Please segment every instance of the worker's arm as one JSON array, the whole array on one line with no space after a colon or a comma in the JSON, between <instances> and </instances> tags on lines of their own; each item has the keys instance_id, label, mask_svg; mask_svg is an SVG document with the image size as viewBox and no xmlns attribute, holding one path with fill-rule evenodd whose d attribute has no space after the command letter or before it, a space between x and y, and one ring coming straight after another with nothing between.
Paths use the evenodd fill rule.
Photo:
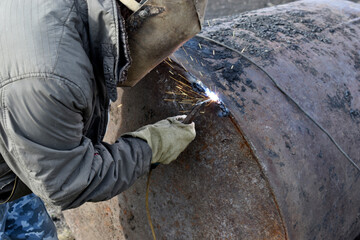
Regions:
<instances>
[{"instance_id":1,"label":"worker's arm","mask_svg":"<svg viewBox=\"0 0 360 240\"><path fill-rule=\"evenodd\" d=\"M131 136L145 140L148 143L152 150L152 159L151 163L156 164L160 163L163 164L168 164L175 160L184 149L188 146L190 142L194 140L196 135L195 128L195 123L185 124L181 121L185 119L186 115L182 115L184 116L170 117L160 121L154 124L148 125L141 128L134 132L123 134L126 136Z\"/></svg>"},{"instance_id":2,"label":"worker's arm","mask_svg":"<svg viewBox=\"0 0 360 240\"><path fill-rule=\"evenodd\" d=\"M1 94L2 102L0 123L1 145L1 153L9 166L34 193L44 199L60 206L64 209L76 207L87 201L99 201L108 199L127 189L135 180L148 171L152 154L150 147L144 140L130 137L124 138L119 138L117 142L112 145L104 143L94 145L89 139L83 136L83 113L87 108L89 104L80 89L67 80L52 78L31 78L16 81L5 86Z\"/></svg>"}]
</instances>

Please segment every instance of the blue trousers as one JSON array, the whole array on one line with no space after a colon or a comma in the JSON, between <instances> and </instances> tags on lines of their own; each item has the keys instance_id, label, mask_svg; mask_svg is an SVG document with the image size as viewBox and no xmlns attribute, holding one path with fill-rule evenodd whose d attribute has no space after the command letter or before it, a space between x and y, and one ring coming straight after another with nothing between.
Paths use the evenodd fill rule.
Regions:
<instances>
[{"instance_id":1,"label":"blue trousers","mask_svg":"<svg viewBox=\"0 0 360 240\"><path fill-rule=\"evenodd\" d=\"M12 202L0 205L0 240L24 239L29 240L49 240L58 239L57 237L56 228L52 220L47 212L43 202L40 198L33 194L30 194Z\"/></svg>"}]
</instances>

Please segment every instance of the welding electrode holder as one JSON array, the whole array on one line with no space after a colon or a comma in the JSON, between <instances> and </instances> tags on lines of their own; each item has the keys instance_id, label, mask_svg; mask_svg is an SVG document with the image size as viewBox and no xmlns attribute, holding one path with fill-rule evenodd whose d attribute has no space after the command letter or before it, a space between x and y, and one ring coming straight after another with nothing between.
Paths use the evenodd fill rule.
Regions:
<instances>
[{"instance_id":1,"label":"welding electrode holder","mask_svg":"<svg viewBox=\"0 0 360 240\"><path fill-rule=\"evenodd\" d=\"M198 114L203 108L205 104L203 103L196 105L187 116L181 123L188 124L192 123L195 118ZM151 164L150 167L151 170L156 168L161 164L159 163L153 163L155 164Z\"/></svg>"},{"instance_id":2,"label":"welding electrode holder","mask_svg":"<svg viewBox=\"0 0 360 240\"><path fill-rule=\"evenodd\" d=\"M190 124L195 118L203 108L205 104L203 103L196 105L187 116L182 122L185 124Z\"/></svg>"}]
</instances>

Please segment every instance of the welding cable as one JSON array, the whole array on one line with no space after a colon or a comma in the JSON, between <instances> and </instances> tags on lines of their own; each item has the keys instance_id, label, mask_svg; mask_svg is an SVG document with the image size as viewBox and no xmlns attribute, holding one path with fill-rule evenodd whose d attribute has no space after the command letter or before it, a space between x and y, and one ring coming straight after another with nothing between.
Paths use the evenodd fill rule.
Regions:
<instances>
[{"instance_id":1,"label":"welding cable","mask_svg":"<svg viewBox=\"0 0 360 240\"><path fill-rule=\"evenodd\" d=\"M325 133L330 140L345 157L360 173L360 168L350 157L341 147L330 134L326 129L325 129L312 117L290 96L285 91L265 69L243 54L239 51L225 44L219 42L210 38L200 35L195 36L209 41L226 48L237 53L255 66L259 69L272 81L276 88L296 105L300 110L302 112L324 133Z\"/></svg>"},{"instance_id":2,"label":"welding cable","mask_svg":"<svg viewBox=\"0 0 360 240\"><path fill-rule=\"evenodd\" d=\"M14 185L10 194L10 195L5 201L1 202L0 201L0 205L7 203L8 203L13 196L15 192L16 187L18 183L17 184L18 180L18 176L16 176L14 181Z\"/></svg>"}]
</instances>

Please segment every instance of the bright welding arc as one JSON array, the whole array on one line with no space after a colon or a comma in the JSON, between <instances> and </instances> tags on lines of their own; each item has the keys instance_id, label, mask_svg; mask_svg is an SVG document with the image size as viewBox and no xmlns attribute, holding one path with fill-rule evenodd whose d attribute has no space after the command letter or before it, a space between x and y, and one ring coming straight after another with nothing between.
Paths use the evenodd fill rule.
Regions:
<instances>
[{"instance_id":1,"label":"bright welding arc","mask_svg":"<svg viewBox=\"0 0 360 240\"><path fill-rule=\"evenodd\" d=\"M219 97L217 93L213 91L202 83L200 80L187 73L188 76L186 77L176 72L171 72L171 76L168 77L175 81L175 88L165 93L172 95L163 101L178 103L181 109L182 109L181 113L187 113L191 111L194 106L201 105L205 103L208 103L207 107L211 103L215 103L220 106L220 111L218 115L223 117L228 116L229 112L224 104Z\"/></svg>"}]
</instances>

